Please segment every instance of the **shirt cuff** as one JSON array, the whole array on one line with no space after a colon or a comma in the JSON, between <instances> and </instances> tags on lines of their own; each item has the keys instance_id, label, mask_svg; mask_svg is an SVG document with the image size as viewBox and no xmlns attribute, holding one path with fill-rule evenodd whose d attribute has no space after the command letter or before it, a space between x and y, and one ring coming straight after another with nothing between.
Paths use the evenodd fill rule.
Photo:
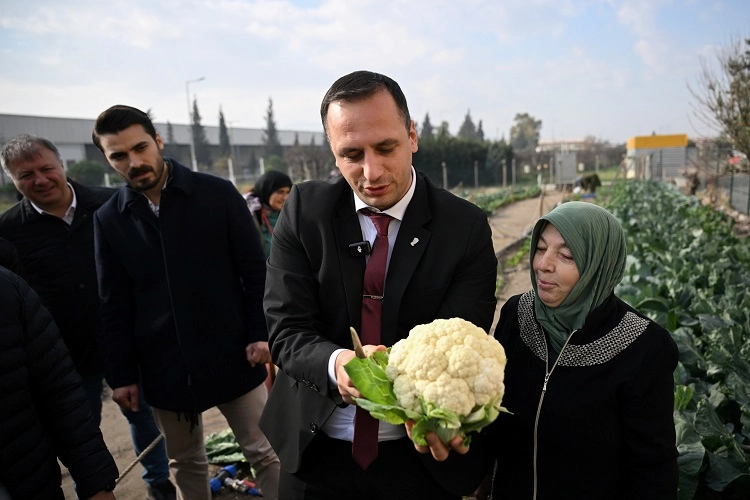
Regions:
<instances>
[{"instance_id":1,"label":"shirt cuff","mask_svg":"<svg viewBox=\"0 0 750 500\"><path fill-rule=\"evenodd\" d=\"M333 388L337 386L337 380L335 370L335 362L338 354L346 350L347 349L338 349L333 352L329 358L328 365L328 372L329 382Z\"/></svg>"}]
</instances>

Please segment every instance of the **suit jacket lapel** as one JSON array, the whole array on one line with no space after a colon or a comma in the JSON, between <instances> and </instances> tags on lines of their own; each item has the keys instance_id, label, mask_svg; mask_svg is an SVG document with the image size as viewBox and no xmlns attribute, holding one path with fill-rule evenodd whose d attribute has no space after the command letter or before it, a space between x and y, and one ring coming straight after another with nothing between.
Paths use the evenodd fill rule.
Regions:
<instances>
[{"instance_id":1,"label":"suit jacket lapel","mask_svg":"<svg viewBox=\"0 0 750 500\"><path fill-rule=\"evenodd\" d=\"M390 261L385 285L382 324L382 341L384 345L391 345L398 340L398 320L400 307L405 290L427 247L431 234L424 226L431 218L431 214L428 201L426 184L423 178L417 175L414 195L408 206L401 224Z\"/></svg>"},{"instance_id":2,"label":"suit jacket lapel","mask_svg":"<svg viewBox=\"0 0 750 500\"><path fill-rule=\"evenodd\" d=\"M334 244L339 260L350 323L359 333L361 329L361 310L363 281L366 258L362 256L354 256L350 254L348 246L363 239L362 232L355 210L353 200L353 194L347 183L343 182L343 190L336 208L336 216L333 222L334 232Z\"/></svg>"}]
</instances>

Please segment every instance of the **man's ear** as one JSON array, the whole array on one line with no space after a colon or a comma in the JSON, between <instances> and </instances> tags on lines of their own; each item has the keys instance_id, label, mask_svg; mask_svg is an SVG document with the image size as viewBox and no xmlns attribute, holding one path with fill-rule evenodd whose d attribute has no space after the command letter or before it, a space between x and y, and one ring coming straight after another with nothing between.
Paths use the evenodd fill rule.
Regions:
<instances>
[{"instance_id":1,"label":"man's ear","mask_svg":"<svg viewBox=\"0 0 750 500\"><path fill-rule=\"evenodd\" d=\"M411 144L412 153L416 153L418 150L418 135L416 129L416 125L414 120L411 120L409 131L409 136Z\"/></svg>"},{"instance_id":2,"label":"man's ear","mask_svg":"<svg viewBox=\"0 0 750 500\"><path fill-rule=\"evenodd\" d=\"M159 133L157 131L156 136L156 138L155 138L158 149L161 151L164 149L164 143Z\"/></svg>"}]
</instances>

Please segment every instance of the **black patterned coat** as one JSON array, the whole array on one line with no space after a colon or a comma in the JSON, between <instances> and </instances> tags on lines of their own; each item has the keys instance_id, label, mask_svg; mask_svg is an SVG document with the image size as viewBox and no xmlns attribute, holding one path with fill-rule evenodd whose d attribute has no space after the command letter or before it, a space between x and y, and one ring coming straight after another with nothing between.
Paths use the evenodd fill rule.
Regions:
<instances>
[{"instance_id":1,"label":"black patterned coat","mask_svg":"<svg viewBox=\"0 0 750 500\"><path fill-rule=\"evenodd\" d=\"M545 336L534 315L533 291L511 298L503 307L495 335L505 347L508 360L505 375L506 393L502 404L513 414L501 414L496 422L486 430L492 455L497 458L494 483L495 498L531 499L536 482L538 500L568 498L605 499L663 499L677 498L677 470L673 411L673 374L678 358L677 347L667 331L612 295L590 315L582 329L573 333L556 362L548 359ZM536 451L536 479L534 464Z\"/></svg>"}]
</instances>

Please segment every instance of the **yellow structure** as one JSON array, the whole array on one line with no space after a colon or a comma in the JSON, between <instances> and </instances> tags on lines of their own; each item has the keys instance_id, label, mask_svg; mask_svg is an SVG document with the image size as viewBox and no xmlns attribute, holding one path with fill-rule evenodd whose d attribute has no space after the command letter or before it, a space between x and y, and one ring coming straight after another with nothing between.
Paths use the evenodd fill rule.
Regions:
<instances>
[{"instance_id":1,"label":"yellow structure","mask_svg":"<svg viewBox=\"0 0 750 500\"><path fill-rule=\"evenodd\" d=\"M688 147L688 134L673 134L667 135L634 136L628 139L626 145L627 149L626 158L626 176L630 178L667 180L682 177L682 173L695 157L695 147Z\"/></svg>"},{"instance_id":2,"label":"yellow structure","mask_svg":"<svg viewBox=\"0 0 750 500\"><path fill-rule=\"evenodd\" d=\"M679 147L683 148L688 146L688 138L687 134L674 134L670 135L661 135L639 136L632 137L627 140L626 146L628 150L648 149L674 148Z\"/></svg>"}]
</instances>

